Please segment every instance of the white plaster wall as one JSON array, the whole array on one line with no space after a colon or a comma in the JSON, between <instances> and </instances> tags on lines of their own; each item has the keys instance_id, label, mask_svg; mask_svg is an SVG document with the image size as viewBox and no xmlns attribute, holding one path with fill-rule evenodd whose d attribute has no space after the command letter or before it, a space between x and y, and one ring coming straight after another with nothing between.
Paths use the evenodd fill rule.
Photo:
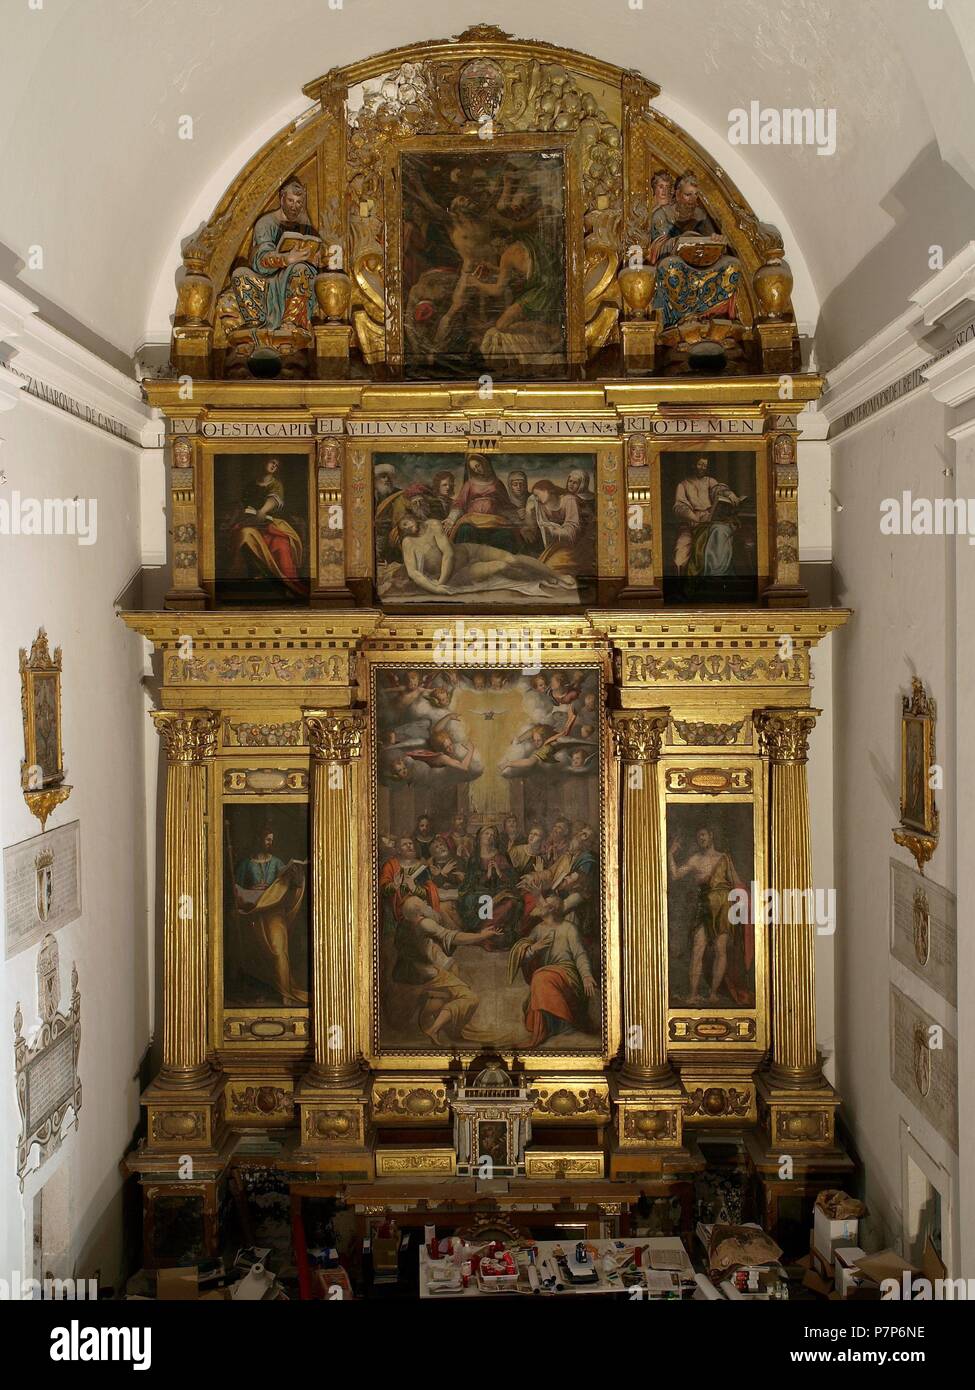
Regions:
<instances>
[{"instance_id":1,"label":"white plaster wall","mask_svg":"<svg viewBox=\"0 0 975 1390\"><path fill-rule=\"evenodd\" d=\"M899 821L900 702L915 673L923 677L939 708L937 760L946 768L946 789L938 795L942 839L926 874L952 891L956 891L954 755L954 540L940 536L883 536L879 530L880 502L905 491L931 498L952 494L954 480L946 475L945 410L924 390L882 415L838 437L832 446L833 490L842 511L833 513L833 547L837 600L856 609L850 625L835 636L835 817L838 926L835 944L837 1086L844 1099L844 1113L866 1172L866 1195L874 1237L898 1244L901 1225L901 1169L899 1122L902 1115L921 1147L953 1175L954 1205L958 1205L958 1157L889 1078L889 980L908 992L957 1037L956 1013L889 955L889 860L893 856L914 867L912 857L893 843L891 830Z\"/></svg>"},{"instance_id":2,"label":"white plaster wall","mask_svg":"<svg viewBox=\"0 0 975 1390\"><path fill-rule=\"evenodd\" d=\"M69 999L72 960L80 976L82 1032L79 1069L84 1092L79 1126L20 1194L14 1165L19 1116L14 1087L13 1014L19 999L28 1033L37 1023L34 946L0 968L0 1275L29 1270L32 1194L60 1164L71 1164L73 1260L85 1276L100 1267L104 1281L116 1279L121 1251L120 1159L130 1145L139 1114L137 1071L148 1038L144 741L144 703L140 685L144 646L114 614L113 601L140 563L139 449L25 397L0 417L0 467L6 475L0 495L97 498L97 543L83 548L73 537L0 537L0 586L3 640L0 655L0 840L4 846L36 835L41 827L28 811L18 785L23 750L17 651L30 645L40 625L63 654L63 736L70 797L48 822L49 827L80 819L83 915L58 933L63 1004Z\"/></svg>"}]
</instances>

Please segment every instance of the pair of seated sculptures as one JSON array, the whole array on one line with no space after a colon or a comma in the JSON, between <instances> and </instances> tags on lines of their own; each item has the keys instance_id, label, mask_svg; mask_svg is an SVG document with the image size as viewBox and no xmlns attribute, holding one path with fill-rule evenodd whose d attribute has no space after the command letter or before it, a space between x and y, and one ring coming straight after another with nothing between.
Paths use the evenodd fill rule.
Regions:
<instances>
[{"instance_id":1,"label":"pair of seated sculptures","mask_svg":"<svg viewBox=\"0 0 975 1390\"><path fill-rule=\"evenodd\" d=\"M278 208L262 215L254 225L248 259L233 269L218 303L218 315L227 346L226 375L242 374L255 369L262 356L279 360L283 375L305 375L316 303L315 284L328 251L327 242L309 221L306 190L300 180L291 180L280 189ZM729 358L741 355L742 328L737 306L742 274L741 260L728 252L728 242L701 202L698 181L691 173L676 178L660 169L652 176L652 207L635 209L640 230L623 239L631 242L636 234L639 253L656 272L653 309L660 312L661 342L677 365L702 341L714 342Z\"/></svg>"}]
</instances>

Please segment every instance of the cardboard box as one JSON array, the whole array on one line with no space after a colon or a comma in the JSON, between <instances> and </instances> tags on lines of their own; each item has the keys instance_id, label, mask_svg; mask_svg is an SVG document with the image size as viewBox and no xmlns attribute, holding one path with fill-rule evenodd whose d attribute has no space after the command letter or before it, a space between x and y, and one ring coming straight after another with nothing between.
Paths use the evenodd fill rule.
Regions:
<instances>
[{"instance_id":1,"label":"cardboard box","mask_svg":"<svg viewBox=\"0 0 975 1390\"><path fill-rule=\"evenodd\" d=\"M847 1298L852 1289L860 1286L863 1277L858 1269L858 1262L866 1253L858 1246L845 1246L836 1248L834 1264L835 1289L841 1298Z\"/></svg>"},{"instance_id":2,"label":"cardboard box","mask_svg":"<svg viewBox=\"0 0 975 1390\"><path fill-rule=\"evenodd\" d=\"M880 1288L885 1280L894 1279L903 1290L905 1273L912 1278L921 1274L921 1270L911 1265L892 1249L886 1249L860 1258L858 1268L862 1279L857 1291Z\"/></svg>"},{"instance_id":3,"label":"cardboard box","mask_svg":"<svg viewBox=\"0 0 975 1390\"><path fill-rule=\"evenodd\" d=\"M859 1218L850 1218L835 1220L828 1217L817 1205L814 1209L813 1246L823 1259L832 1265L835 1249L839 1246L851 1246L857 1243Z\"/></svg>"},{"instance_id":4,"label":"cardboard box","mask_svg":"<svg viewBox=\"0 0 975 1390\"><path fill-rule=\"evenodd\" d=\"M809 1269L820 1279L831 1285L834 1280L834 1262L832 1258L827 1258L821 1251L816 1248L814 1232L810 1234L810 1244Z\"/></svg>"}]
</instances>

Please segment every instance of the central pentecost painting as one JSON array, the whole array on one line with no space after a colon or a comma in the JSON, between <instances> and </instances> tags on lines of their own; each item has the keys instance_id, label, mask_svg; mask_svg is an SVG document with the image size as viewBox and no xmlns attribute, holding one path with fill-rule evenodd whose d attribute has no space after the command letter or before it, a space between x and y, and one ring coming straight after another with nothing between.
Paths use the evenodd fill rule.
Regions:
<instances>
[{"instance_id":1,"label":"central pentecost painting","mask_svg":"<svg viewBox=\"0 0 975 1390\"><path fill-rule=\"evenodd\" d=\"M529 370L565 368L568 328L565 258L565 162L561 150L525 152L411 153L402 157L402 272L404 357L407 375L415 378L484 372L502 376L520 375Z\"/></svg>"},{"instance_id":2,"label":"central pentecost painting","mask_svg":"<svg viewBox=\"0 0 975 1390\"><path fill-rule=\"evenodd\" d=\"M534 673L491 669L377 667L374 673L377 949L374 976L378 1051L439 1054L470 1046L561 1054L600 1054L603 1044L605 950L601 907L602 701L600 669L592 666L569 669L542 668Z\"/></svg>"}]
</instances>

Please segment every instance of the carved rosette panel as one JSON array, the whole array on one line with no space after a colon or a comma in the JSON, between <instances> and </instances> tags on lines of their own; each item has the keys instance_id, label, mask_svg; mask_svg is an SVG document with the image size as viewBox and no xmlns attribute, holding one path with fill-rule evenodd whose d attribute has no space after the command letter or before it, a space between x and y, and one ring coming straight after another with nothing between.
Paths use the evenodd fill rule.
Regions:
<instances>
[{"instance_id":1,"label":"carved rosette panel","mask_svg":"<svg viewBox=\"0 0 975 1390\"><path fill-rule=\"evenodd\" d=\"M716 1120L721 1119L747 1118L754 1109L754 1090L738 1088L733 1086L707 1086L694 1088L689 1093L685 1115L686 1119Z\"/></svg>"},{"instance_id":2,"label":"carved rosette panel","mask_svg":"<svg viewBox=\"0 0 975 1390\"><path fill-rule=\"evenodd\" d=\"M688 746L712 747L736 745L740 742L747 742L747 720L742 720L724 723L679 720L675 718L672 725L676 741Z\"/></svg>"},{"instance_id":3,"label":"carved rosette panel","mask_svg":"<svg viewBox=\"0 0 975 1390\"><path fill-rule=\"evenodd\" d=\"M236 721L226 718L224 722L224 744L230 747L300 747L304 740L302 720L271 722Z\"/></svg>"},{"instance_id":4,"label":"carved rosette panel","mask_svg":"<svg viewBox=\"0 0 975 1390\"><path fill-rule=\"evenodd\" d=\"M303 1108L303 1123L306 1137L315 1144L333 1145L339 1148L361 1146L364 1140L364 1113L362 1108L357 1106L341 1107L323 1107L312 1105Z\"/></svg>"},{"instance_id":5,"label":"carved rosette panel","mask_svg":"<svg viewBox=\"0 0 975 1390\"><path fill-rule=\"evenodd\" d=\"M404 1123L443 1122L449 1113L445 1086L400 1086L376 1086L373 1097L373 1114L380 1123Z\"/></svg>"},{"instance_id":6,"label":"carved rosette panel","mask_svg":"<svg viewBox=\"0 0 975 1390\"><path fill-rule=\"evenodd\" d=\"M610 1119L610 1102L607 1090L593 1087L561 1087L553 1089L541 1087L537 1089L532 1121L553 1123L568 1120L602 1123Z\"/></svg>"},{"instance_id":7,"label":"carved rosette panel","mask_svg":"<svg viewBox=\"0 0 975 1390\"><path fill-rule=\"evenodd\" d=\"M226 1090L228 1119L237 1121L252 1119L263 1123L282 1122L291 1119L294 1107L293 1083L289 1082L274 1084L229 1082Z\"/></svg>"}]
</instances>

